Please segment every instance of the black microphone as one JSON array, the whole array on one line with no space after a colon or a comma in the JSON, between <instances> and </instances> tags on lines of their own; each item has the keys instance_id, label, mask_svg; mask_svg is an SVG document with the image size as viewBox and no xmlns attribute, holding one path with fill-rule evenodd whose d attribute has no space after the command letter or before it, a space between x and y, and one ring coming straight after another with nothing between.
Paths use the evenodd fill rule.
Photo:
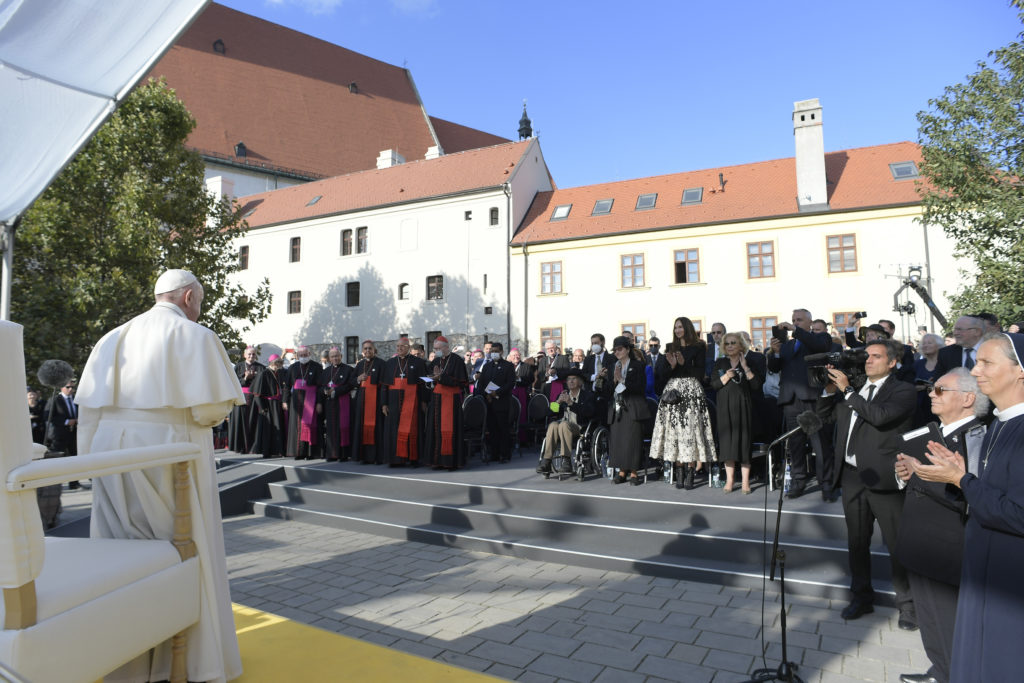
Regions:
<instances>
[{"instance_id":1,"label":"black microphone","mask_svg":"<svg viewBox=\"0 0 1024 683\"><path fill-rule=\"evenodd\" d=\"M775 446L785 441L792 436L801 431L808 435L815 433L820 430L823 425L822 419L813 411L807 410L797 416L798 426L781 436L770 444L768 448L770 450Z\"/></svg>"}]
</instances>

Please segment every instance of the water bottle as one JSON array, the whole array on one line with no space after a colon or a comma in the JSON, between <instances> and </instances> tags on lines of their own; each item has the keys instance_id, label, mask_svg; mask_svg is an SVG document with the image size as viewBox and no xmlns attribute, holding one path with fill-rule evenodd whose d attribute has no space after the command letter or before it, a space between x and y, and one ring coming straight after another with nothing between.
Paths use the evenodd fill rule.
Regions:
<instances>
[{"instance_id":1,"label":"water bottle","mask_svg":"<svg viewBox=\"0 0 1024 683\"><path fill-rule=\"evenodd\" d=\"M783 485L784 494L788 494L790 490L792 481L791 470L791 465L787 462L785 469Z\"/></svg>"},{"instance_id":2,"label":"water bottle","mask_svg":"<svg viewBox=\"0 0 1024 683\"><path fill-rule=\"evenodd\" d=\"M712 465L711 474L711 484L712 488L720 488L724 486L723 482L721 480L721 474L719 465L716 463Z\"/></svg>"}]
</instances>

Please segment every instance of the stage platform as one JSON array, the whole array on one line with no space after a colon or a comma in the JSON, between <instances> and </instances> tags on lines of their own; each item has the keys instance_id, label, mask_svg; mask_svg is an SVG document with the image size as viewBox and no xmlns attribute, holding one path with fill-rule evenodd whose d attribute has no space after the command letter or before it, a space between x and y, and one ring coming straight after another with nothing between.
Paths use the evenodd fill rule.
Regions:
<instances>
[{"instance_id":1,"label":"stage platform","mask_svg":"<svg viewBox=\"0 0 1024 683\"><path fill-rule=\"evenodd\" d=\"M778 491L769 492L763 482L756 483L752 495L703 486L685 492L664 481L650 481L640 486L614 485L607 479L546 478L535 473L537 449L525 449L510 462L485 464L474 459L466 469L452 472L427 468L395 468L348 462L298 461L219 453L222 507L240 513L249 510L268 517L295 520L402 539L572 565L735 586L762 587L776 518ZM840 502L824 503L816 486L811 486L803 497L783 502L781 537L788 593L844 599L849 595L845 523ZM892 604L888 553L876 532L872 569L879 604Z\"/></svg>"}]
</instances>

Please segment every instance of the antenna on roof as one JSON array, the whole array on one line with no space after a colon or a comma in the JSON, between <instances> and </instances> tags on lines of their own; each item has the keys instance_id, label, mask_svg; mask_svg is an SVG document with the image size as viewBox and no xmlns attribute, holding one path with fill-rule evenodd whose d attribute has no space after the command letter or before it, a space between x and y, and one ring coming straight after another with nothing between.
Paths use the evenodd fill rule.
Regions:
<instances>
[{"instance_id":1,"label":"antenna on roof","mask_svg":"<svg viewBox=\"0 0 1024 683\"><path fill-rule=\"evenodd\" d=\"M720 172L719 177L720 191L724 193L726 182L727 182L724 178L724 173Z\"/></svg>"}]
</instances>

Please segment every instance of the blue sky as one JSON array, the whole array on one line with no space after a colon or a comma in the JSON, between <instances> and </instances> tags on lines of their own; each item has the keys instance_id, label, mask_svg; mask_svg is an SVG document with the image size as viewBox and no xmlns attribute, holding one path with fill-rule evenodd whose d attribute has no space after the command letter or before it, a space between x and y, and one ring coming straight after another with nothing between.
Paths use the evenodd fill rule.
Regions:
<instances>
[{"instance_id":1,"label":"blue sky","mask_svg":"<svg viewBox=\"0 0 1024 683\"><path fill-rule=\"evenodd\" d=\"M916 114L949 85L962 81L990 51L1013 41L1023 28L1008 0L861 0L846 2L792 0L712 2L675 1L461 0L219 0L221 3L392 64L409 67L429 114L514 139L524 99L554 178L561 188L794 156L791 117L793 101L817 97L822 101L826 151L917 139Z\"/></svg>"}]
</instances>

